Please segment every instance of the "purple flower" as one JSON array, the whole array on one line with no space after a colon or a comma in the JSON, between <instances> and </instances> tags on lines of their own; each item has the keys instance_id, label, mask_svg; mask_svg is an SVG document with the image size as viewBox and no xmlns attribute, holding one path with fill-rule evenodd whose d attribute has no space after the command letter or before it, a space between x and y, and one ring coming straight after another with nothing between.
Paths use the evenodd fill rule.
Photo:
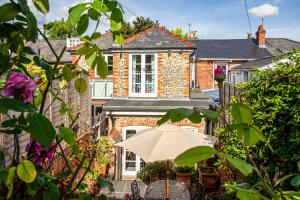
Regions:
<instances>
[{"instance_id":1,"label":"purple flower","mask_svg":"<svg viewBox=\"0 0 300 200\"><path fill-rule=\"evenodd\" d=\"M219 83L224 81L225 79L225 74L221 66L217 66L217 67L214 72L214 76L215 80Z\"/></svg>"},{"instance_id":2,"label":"purple flower","mask_svg":"<svg viewBox=\"0 0 300 200\"><path fill-rule=\"evenodd\" d=\"M28 153L27 157L36 165L41 165L47 161L47 160L50 161L53 157L56 146L55 142L51 144L50 147L46 148L42 148L42 146L34 140L31 139L29 143L26 146L26 150Z\"/></svg>"},{"instance_id":3,"label":"purple flower","mask_svg":"<svg viewBox=\"0 0 300 200\"><path fill-rule=\"evenodd\" d=\"M9 97L20 98L26 103L31 103L33 100L33 92L36 88L37 87L35 82L25 75L21 73L17 72L11 72L9 78L5 83L2 93L3 96Z\"/></svg>"}]
</instances>

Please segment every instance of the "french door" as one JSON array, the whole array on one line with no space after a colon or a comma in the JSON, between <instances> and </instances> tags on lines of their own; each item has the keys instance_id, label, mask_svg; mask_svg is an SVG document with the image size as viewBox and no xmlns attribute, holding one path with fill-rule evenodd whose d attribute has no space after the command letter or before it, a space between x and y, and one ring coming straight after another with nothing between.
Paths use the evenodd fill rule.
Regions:
<instances>
[{"instance_id":1,"label":"french door","mask_svg":"<svg viewBox=\"0 0 300 200\"><path fill-rule=\"evenodd\" d=\"M144 166L144 162L140 157L126 149L123 149L122 162L122 174L126 176L135 176L139 170L141 170ZM131 126L127 127L124 127L123 130L123 140L124 140L128 139L134 135L139 131L151 127L141 126Z\"/></svg>"}]
</instances>

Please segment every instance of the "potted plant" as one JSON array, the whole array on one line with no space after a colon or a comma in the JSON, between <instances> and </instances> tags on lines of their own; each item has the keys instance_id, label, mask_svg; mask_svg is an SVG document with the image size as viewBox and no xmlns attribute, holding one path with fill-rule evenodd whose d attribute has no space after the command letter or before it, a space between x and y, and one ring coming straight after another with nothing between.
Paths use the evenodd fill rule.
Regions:
<instances>
[{"instance_id":1,"label":"potted plant","mask_svg":"<svg viewBox=\"0 0 300 200\"><path fill-rule=\"evenodd\" d=\"M180 183L184 184L189 188L191 188L192 182L192 175L193 167L187 167L177 166L175 167L176 175L176 181Z\"/></svg>"},{"instance_id":2,"label":"potted plant","mask_svg":"<svg viewBox=\"0 0 300 200\"><path fill-rule=\"evenodd\" d=\"M198 168L199 170L199 183L204 185L205 188L210 189L214 189L218 187L219 177L215 168L213 167L202 166Z\"/></svg>"},{"instance_id":3,"label":"potted plant","mask_svg":"<svg viewBox=\"0 0 300 200\"><path fill-rule=\"evenodd\" d=\"M99 175L107 176L108 171L108 167L111 162L112 162L113 154L113 144L109 140L107 137L101 137L97 143L96 146L96 155L95 170L98 174Z\"/></svg>"},{"instance_id":4,"label":"potted plant","mask_svg":"<svg viewBox=\"0 0 300 200\"><path fill-rule=\"evenodd\" d=\"M164 161L159 161L151 163L146 163L144 168L138 172L137 177L141 180L146 183L150 183L159 180L164 179L166 172L166 162ZM171 175L172 177L172 172Z\"/></svg>"}]
</instances>

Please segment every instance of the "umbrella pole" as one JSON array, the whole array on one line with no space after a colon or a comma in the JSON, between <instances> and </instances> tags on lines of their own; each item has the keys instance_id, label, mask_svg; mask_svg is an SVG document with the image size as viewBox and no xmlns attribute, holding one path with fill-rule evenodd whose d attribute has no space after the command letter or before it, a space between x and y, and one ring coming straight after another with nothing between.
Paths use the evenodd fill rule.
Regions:
<instances>
[{"instance_id":1,"label":"umbrella pole","mask_svg":"<svg viewBox=\"0 0 300 200\"><path fill-rule=\"evenodd\" d=\"M170 176L170 160L167 160L166 179L166 200L169 200L170 198L170 184L169 180Z\"/></svg>"}]
</instances>

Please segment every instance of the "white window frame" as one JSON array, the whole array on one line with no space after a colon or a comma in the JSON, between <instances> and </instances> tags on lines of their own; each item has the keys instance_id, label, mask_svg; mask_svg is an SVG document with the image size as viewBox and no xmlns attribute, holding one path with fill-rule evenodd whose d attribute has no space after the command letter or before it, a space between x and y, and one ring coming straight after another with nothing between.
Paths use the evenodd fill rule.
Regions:
<instances>
[{"instance_id":1,"label":"white window frame","mask_svg":"<svg viewBox=\"0 0 300 200\"><path fill-rule=\"evenodd\" d=\"M94 80L90 82L92 89L92 94L91 95L92 99L96 99L94 100L99 99L112 99L112 95L111 97L94 97L94 83L97 82L104 82L105 85L108 83L106 82L112 82L112 80ZM106 86L104 86L102 90L106 87ZM113 95L113 92L112 93Z\"/></svg>"},{"instance_id":2,"label":"white window frame","mask_svg":"<svg viewBox=\"0 0 300 200\"><path fill-rule=\"evenodd\" d=\"M113 54L103 54L104 59L108 66L108 56L112 56L113 58ZM95 77L99 77L99 75L97 73L96 67L94 70ZM114 75L110 74L112 75L107 75L107 77L111 77Z\"/></svg>"},{"instance_id":3,"label":"white window frame","mask_svg":"<svg viewBox=\"0 0 300 200\"><path fill-rule=\"evenodd\" d=\"M141 163L141 159L140 157L136 155L136 170L134 171L126 171L125 164L125 149L123 149L122 154L122 175L127 176L135 176L137 173L141 168L140 163ZM139 131L150 128L152 127L147 126L127 126L122 128L122 137L124 142L126 139L126 131L129 130L135 130L138 134L138 130Z\"/></svg>"},{"instance_id":4,"label":"white window frame","mask_svg":"<svg viewBox=\"0 0 300 200\"><path fill-rule=\"evenodd\" d=\"M157 53L131 53L133 54L129 54L129 96L132 97L157 97L158 85L158 58ZM154 55L154 61L155 59L154 68L154 92L152 93L145 93L145 56L148 55ZM134 93L132 89L132 59L133 55L141 55L141 93Z\"/></svg>"}]
</instances>

